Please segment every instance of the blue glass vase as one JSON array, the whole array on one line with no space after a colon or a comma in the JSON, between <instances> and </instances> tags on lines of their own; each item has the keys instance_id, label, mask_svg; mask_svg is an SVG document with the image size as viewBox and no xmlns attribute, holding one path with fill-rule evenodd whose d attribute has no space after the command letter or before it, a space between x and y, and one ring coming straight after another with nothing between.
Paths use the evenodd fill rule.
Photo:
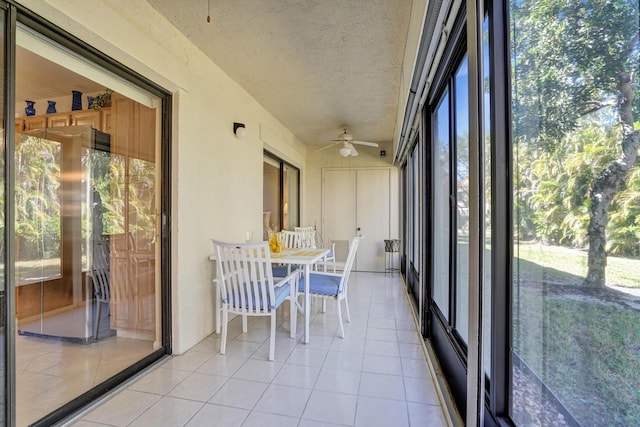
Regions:
<instances>
[{"instance_id":1,"label":"blue glass vase","mask_svg":"<svg viewBox=\"0 0 640 427\"><path fill-rule=\"evenodd\" d=\"M56 109L56 102L50 100L46 102L48 102L48 106L46 112L48 114L52 114L57 112Z\"/></svg>"},{"instance_id":2,"label":"blue glass vase","mask_svg":"<svg viewBox=\"0 0 640 427\"><path fill-rule=\"evenodd\" d=\"M73 90L75 91L72 91L72 103L71 110L74 111L78 110L82 110L82 92Z\"/></svg>"},{"instance_id":3,"label":"blue glass vase","mask_svg":"<svg viewBox=\"0 0 640 427\"><path fill-rule=\"evenodd\" d=\"M25 112L26 116L32 116L36 114L36 111L34 107L35 101L27 100L25 100L25 101L27 105L25 109Z\"/></svg>"}]
</instances>

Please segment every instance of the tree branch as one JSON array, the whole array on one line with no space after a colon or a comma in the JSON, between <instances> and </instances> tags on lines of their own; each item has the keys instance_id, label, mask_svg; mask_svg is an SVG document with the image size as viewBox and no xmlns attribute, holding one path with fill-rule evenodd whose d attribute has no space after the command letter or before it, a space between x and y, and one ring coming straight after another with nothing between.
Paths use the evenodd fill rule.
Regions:
<instances>
[{"instance_id":1,"label":"tree branch","mask_svg":"<svg viewBox=\"0 0 640 427\"><path fill-rule=\"evenodd\" d=\"M613 107L617 106L617 100L612 100L604 102L596 101L588 101L584 103L578 107L579 115L581 117L585 116L598 111L605 108L609 107ZM582 109L588 107L588 109L584 110Z\"/></svg>"}]
</instances>

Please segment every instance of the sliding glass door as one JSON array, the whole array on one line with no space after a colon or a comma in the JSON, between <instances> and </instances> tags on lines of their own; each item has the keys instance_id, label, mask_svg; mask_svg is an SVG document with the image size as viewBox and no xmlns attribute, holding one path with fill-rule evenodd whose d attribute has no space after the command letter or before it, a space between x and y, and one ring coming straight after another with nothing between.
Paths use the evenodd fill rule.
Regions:
<instances>
[{"instance_id":1,"label":"sliding glass door","mask_svg":"<svg viewBox=\"0 0 640 427\"><path fill-rule=\"evenodd\" d=\"M1 44L13 54L0 56L10 60L0 68L16 72L9 80L11 91L3 91L3 154L0 165L3 180L0 246L0 292L3 344L0 354L6 419L0 419L2 425L51 425L105 391L111 389L169 351L169 332L164 315L167 267L159 260L167 251L168 237L159 220L169 206L163 190L167 178L166 135L163 108L171 108L169 95L72 38L52 29L22 8L10 6L12 42ZM86 58L100 58L99 65Z\"/></svg>"},{"instance_id":2,"label":"sliding glass door","mask_svg":"<svg viewBox=\"0 0 640 427\"><path fill-rule=\"evenodd\" d=\"M263 164L263 240L267 239L269 230L279 231L285 229L291 230L296 226L300 226L300 171L295 167L287 163L273 155L265 152Z\"/></svg>"}]
</instances>

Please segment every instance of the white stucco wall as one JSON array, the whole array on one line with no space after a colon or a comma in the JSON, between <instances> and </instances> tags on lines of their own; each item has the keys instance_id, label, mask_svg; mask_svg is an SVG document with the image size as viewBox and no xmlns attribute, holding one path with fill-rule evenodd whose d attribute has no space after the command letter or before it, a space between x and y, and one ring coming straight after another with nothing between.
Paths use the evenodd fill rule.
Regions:
<instances>
[{"instance_id":1,"label":"white stucco wall","mask_svg":"<svg viewBox=\"0 0 640 427\"><path fill-rule=\"evenodd\" d=\"M262 232L262 162L264 145L296 166L305 167L305 148L289 131L143 0L106 0L102 1L76 0L25 0L20 3L173 93L172 178L172 267L173 353L182 353L214 331L212 264L207 258L213 251L209 238L244 241L245 232L251 230L259 237ZM243 140L236 139L232 132L233 122L245 123L249 135Z\"/></svg>"}]
</instances>

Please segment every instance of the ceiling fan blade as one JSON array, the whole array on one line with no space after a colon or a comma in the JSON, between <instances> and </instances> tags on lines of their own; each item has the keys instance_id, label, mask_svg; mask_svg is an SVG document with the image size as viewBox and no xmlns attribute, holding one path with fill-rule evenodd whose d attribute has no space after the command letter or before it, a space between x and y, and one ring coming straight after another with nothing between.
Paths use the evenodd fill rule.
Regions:
<instances>
[{"instance_id":1,"label":"ceiling fan blade","mask_svg":"<svg viewBox=\"0 0 640 427\"><path fill-rule=\"evenodd\" d=\"M325 146L315 151L316 153L327 149L339 144L340 143L343 141L339 141Z\"/></svg>"},{"instance_id":2,"label":"ceiling fan blade","mask_svg":"<svg viewBox=\"0 0 640 427\"><path fill-rule=\"evenodd\" d=\"M365 141L361 141L353 140L355 141L351 141L351 143L356 144L368 146L375 147L379 147L379 144L377 143Z\"/></svg>"}]
</instances>

